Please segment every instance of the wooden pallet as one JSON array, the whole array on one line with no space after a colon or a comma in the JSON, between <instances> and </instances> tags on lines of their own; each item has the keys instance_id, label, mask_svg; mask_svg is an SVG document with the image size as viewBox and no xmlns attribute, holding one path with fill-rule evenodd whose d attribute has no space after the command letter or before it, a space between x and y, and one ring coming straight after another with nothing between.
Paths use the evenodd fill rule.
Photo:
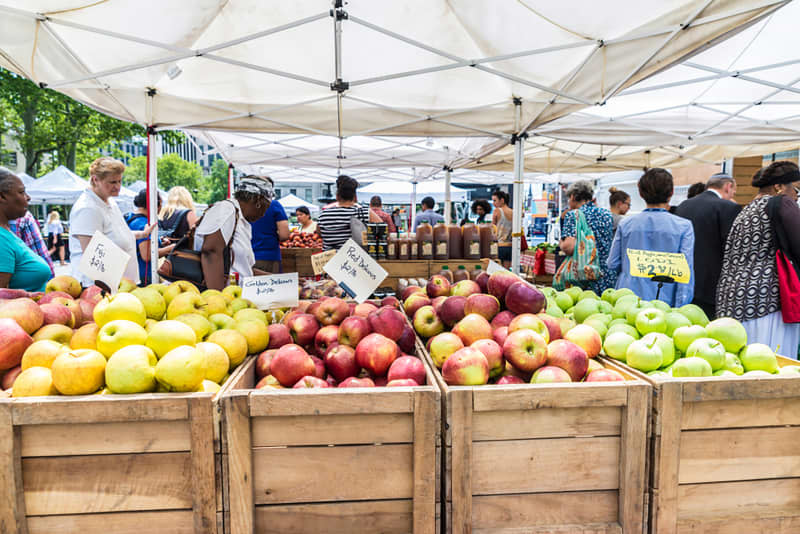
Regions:
<instances>
[{"instance_id":1,"label":"wooden pallet","mask_svg":"<svg viewBox=\"0 0 800 534\"><path fill-rule=\"evenodd\" d=\"M449 533L545 533L618 534L641 533L645 522L646 457L650 388L646 382L626 372L626 383L567 384L455 387L446 385L437 370L435 374L443 395L444 474L445 531ZM420 347L431 366L430 356Z\"/></svg>"},{"instance_id":2,"label":"wooden pallet","mask_svg":"<svg viewBox=\"0 0 800 534\"><path fill-rule=\"evenodd\" d=\"M223 470L227 484L224 490L224 511L226 531L231 534L271 533L314 534L405 533L439 533L440 444L440 395L430 368L428 372L429 385L411 388L276 390L254 390L254 366L251 362L223 398Z\"/></svg>"},{"instance_id":3,"label":"wooden pallet","mask_svg":"<svg viewBox=\"0 0 800 534\"><path fill-rule=\"evenodd\" d=\"M800 533L800 383L800 379L791 377L757 378L712 378L654 379L623 365L617 364L653 384L650 496L650 532L661 534L680 533L709 534ZM797 365L797 361L779 357L780 365Z\"/></svg>"}]
</instances>

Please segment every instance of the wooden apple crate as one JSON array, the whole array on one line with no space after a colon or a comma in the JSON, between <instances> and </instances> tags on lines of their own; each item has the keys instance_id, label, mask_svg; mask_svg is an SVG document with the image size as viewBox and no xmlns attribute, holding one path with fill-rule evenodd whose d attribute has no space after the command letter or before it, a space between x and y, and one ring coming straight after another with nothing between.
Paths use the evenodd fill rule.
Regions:
<instances>
[{"instance_id":1,"label":"wooden apple crate","mask_svg":"<svg viewBox=\"0 0 800 534\"><path fill-rule=\"evenodd\" d=\"M0 405L0 534L107 534L139 534L143 532L181 534L222 532L222 504L220 468L220 424L218 402L224 387L217 393L184 393L58 397L2 398Z\"/></svg>"},{"instance_id":2,"label":"wooden apple crate","mask_svg":"<svg viewBox=\"0 0 800 534\"><path fill-rule=\"evenodd\" d=\"M255 390L255 362L250 362L223 397L223 427L224 521L227 534L267 533L316 534L403 533L439 533L440 443L440 395L429 367L427 386L403 388L351 389Z\"/></svg>"},{"instance_id":3,"label":"wooden apple crate","mask_svg":"<svg viewBox=\"0 0 800 534\"><path fill-rule=\"evenodd\" d=\"M437 370L436 376L443 394L444 475L445 526L448 533L520 533L641 534L645 525L646 457L650 385L626 372L626 383L483 386L447 386Z\"/></svg>"},{"instance_id":4,"label":"wooden apple crate","mask_svg":"<svg viewBox=\"0 0 800 534\"><path fill-rule=\"evenodd\" d=\"M662 379L652 378L620 363L614 363L653 384L650 495L650 532L654 534L688 533L693 534L716 534L795 533L800 531L800 378L789 377L749 378L698 378ZM780 366L797 364L796 360L779 357Z\"/></svg>"},{"instance_id":5,"label":"wooden apple crate","mask_svg":"<svg viewBox=\"0 0 800 534\"><path fill-rule=\"evenodd\" d=\"M299 276L314 276L311 260L311 255L321 252L321 248L311 248L291 247L281 249L281 261L282 271L286 273L293 272L298 272Z\"/></svg>"},{"instance_id":6,"label":"wooden apple crate","mask_svg":"<svg viewBox=\"0 0 800 534\"><path fill-rule=\"evenodd\" d=\"M389 287L395 291L397 288L399 278L419 278L427 280L430 275L430 270L431 262L428 260L388 260L378 262L388 273L386 278L381 284L381 286Z\"/></svg>"}]
</instances>

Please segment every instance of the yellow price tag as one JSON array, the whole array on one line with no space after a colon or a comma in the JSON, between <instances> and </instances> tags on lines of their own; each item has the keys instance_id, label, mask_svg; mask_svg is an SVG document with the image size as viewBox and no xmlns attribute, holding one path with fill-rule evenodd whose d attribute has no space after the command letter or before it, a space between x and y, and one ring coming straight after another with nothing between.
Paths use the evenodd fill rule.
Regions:
<instances>
[{"instance_id":1,"label":"yellow price tag","mask_svg":"<svg viewBox=\"0 0 800 534\"><path fill-rule=\"evenodd\" d=\"M691 279L691 272L686 258L684 254L652 251L635 249L627 249L631 276L647 278L651 278L656 275L669 276L679 283L689 283Z\"/></svg>"},{"instance_id":2,"label":"yellow price tag","mask_svg":"<svg viewBox=\"0 0 800 534\"><path fill-rule=\"evenodd\" d=\"M323 269L327 262L335 256L336 250L327 251L311 255L310 257L313 271L315 275L323 274L324 273Z\"/></svg>"}]
</instances>

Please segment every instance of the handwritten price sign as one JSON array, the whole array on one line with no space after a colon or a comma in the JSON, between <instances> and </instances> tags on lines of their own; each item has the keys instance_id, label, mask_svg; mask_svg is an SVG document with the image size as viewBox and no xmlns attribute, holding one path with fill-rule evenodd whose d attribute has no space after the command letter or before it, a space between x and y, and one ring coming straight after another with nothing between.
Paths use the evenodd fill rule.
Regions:
<instances>
[{"instance_id":1,"label":"handwritten price sign","mask_svg":"<svg viewBox=\"0 0 800 534\"><path fill-rule=\"evenodd\" d=\"M336 250L327 251L311 255L310 257L313 271L315 275L321 275L324 271L324 267L336 254Z\"/></svg>"},{"instance_id":2,"label":"handwritten price sign","mask_svg":"<svg viewBox=\"0 0 800 534\"><path fill-rule=\"evenodd\" d=\"M281 274L247 277L243 278L241 285L242 289L242 297L251 300L260 310L281 307L292 307L298 305L298 272Z\"/></svg>"},{"instance_id":3,"label":"handwritten price sign","mask_svg":"<svg viewBox=\"0 0 800 534\"><path fill-rule=\"evenodd\" d=\"M365 301L383 281L388 273L358 245L352 239L348 240L330 260L325 264L324 269L353 299L360 303Z\"/></svg>"},{"instance_id":4,"label":"handwritten price sign","mask_svg":"<svg viewBox=\"0 0 800 534\"><path fill-rule=\"evenodd\" d=\"M91 280L103 282L110 290L112 294L116 293L130 258L129 255L102 233L96 231L83 254L79 266L80 272Z\"/></svg>"},{"instance_id":5,"label":"handwritten price sign","mask_svg":"<svg viewBox=\"0 0 800 534\"><path fill-rule=\"evenodd\" d=\"M627 249L627 253L630 266L630 274L636 277L651 278L656 275L669 276L679 283L689 283L691 279L691 271L685 256L680 253L672 253L651 251L635 249Z\"/></svg>"}]
</instances>

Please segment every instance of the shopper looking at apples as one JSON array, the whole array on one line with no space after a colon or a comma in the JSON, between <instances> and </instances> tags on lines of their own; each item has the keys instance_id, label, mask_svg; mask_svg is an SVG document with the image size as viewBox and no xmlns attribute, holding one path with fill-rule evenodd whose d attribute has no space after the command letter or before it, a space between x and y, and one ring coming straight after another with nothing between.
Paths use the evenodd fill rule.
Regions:
<instances>
[{"instance_id":1,"label":"shopper looking at apples","mask_svg":"<svg viewBox=\"0 0 800 534\"><path fill-rule=\"evenodd\" d=\"M669 202L673 194L673 177L666 169L654 168L646 171L638 182L639 193L646 203L646 209L641 213L625 218L620 222L611 247L611 251L608 257L608 269L619 276L615 288L630 288L643 300L655 300L658 292L660 300L672 307L679 307L692 302L695 281L694 268L694 246L695 238L692 224L687 220L669 213ZM689 284L666 284L659 292L658 283L647 278L635 277L630 274L630 264L627 252L628 248L658 252L680 253L685 256L691 272Z\"/></svg>"}]
</instances>

